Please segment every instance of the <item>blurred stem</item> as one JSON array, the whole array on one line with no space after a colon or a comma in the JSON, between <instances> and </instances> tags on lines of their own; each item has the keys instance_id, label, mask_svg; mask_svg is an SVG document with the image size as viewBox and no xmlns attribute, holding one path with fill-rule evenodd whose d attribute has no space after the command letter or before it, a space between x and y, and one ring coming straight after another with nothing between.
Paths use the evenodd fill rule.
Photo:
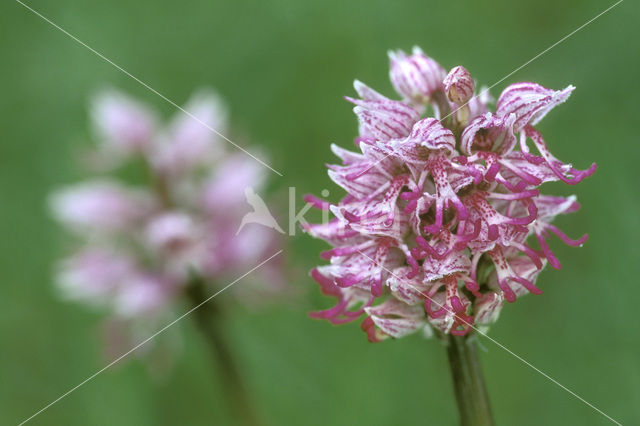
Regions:
<instances>
[{"instance_id":1,"label":"blurred stem","mask_svg":"<svg viewBox=\"0 0 640 426\"><path fill-rule=\"evenodd\" d=\"M460 419L461 426L494 426L494 422L491 410L489 398L486 388L478 355L475 336L470 333L465 336L448 335L448 355Z\"/></svg>"},{"instance_id":2,"label":"blurred stem","mask_svg":"<svg viewBox=\"0 0 640 426\"><path fill-rule=\"evenodd\" d=\"M213 357L222 386L222 393L226 396L228 409L238 426L255 426L260 425L240 373L239 369L231 352L223 331L224 319L218 306L213 299L203 304L193 312L198 326L208 343ZM194 307L199 305L207 299L203 280L196 278L191 281L188 287L187 293Z\"/></svg>"}]
</instances>

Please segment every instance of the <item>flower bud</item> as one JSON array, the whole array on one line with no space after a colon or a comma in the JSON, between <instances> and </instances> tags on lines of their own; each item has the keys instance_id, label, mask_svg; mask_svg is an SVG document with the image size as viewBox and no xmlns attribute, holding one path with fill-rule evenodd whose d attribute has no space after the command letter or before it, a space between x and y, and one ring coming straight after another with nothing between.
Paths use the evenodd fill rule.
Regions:
<instances>
[{"instance_id":1,"label":"flower bud","mask_svg":"<svg viewBox=\"0 0 640 426\"><path fill-rule=\"evenodd\" d=\"M418 47L414 47L411 56L402 51L389 51L390 65L390 78L395 90L407 100L411 100L419 103L423 103L429 100L434 92L443 88L442 82L446 75L445 69L434 60L427 56Z\"/></svg>"},{"instance_id":2,"label":"flower bud","mask_svg":"<svg viewBox=\"0 0 640 426\"><path fill-rule=\"evenodd\" d=\"M177 175L211 163L222 156L224 148L220 135L227 133L227 109L216 93L210 90L201 90L191 97L185 108L188 114L181 111L177 112L169 125L167 130L154 146L151 155L151 160L157 170L163 173Z\"/></svg>"},{"instance_id":3,"label":"flower bud","mask_svg":"<svg viewBox=\"0 0 640 426\"><path fill-rule=\"evenodd\" d=\"M146 231L146 237L149 244L153 248L172 252L176 252L188 246L195 240L194 235L194 225L192 219L186 214L175 212L163 214L153 219L148 225Z\"/></svg>"},{"instance_id":4,"label":"flower bud","mask_svg":"<svg viewBox=\"0 0 640 426\"><path fill-rule=\"evenodd\" d=\"M257 191L264 187L267 178L264 167L248 156L243 153L236 153L226 157L225 161L220 164L207 180L203 187L202 199L203 207L209 214L213 214L219 217L221 213L234 216L246 208L246 199L245 190L250 187Z\"/></svg>"},{"instance_id":5,"label":"flower bud","mask_svg":"<svg viewBox=\"0 0 640 426\"><path fill-rule=\"evenodd\" d=\"M135 276L131 277L115 296L113 303L116 314L125 318L132 318L155 313L159 311L163 308L170 302L174 287L171 282L164 277L147 273L140 272Z\"/></svg>"},{"instance_id":6,"label":"flower bud","mask_svg":"<svg viewBox=\"0 0 640 426\"><path fill-rule=\"evenodd\" d=\"M60 263L57 269L57 283L66 298L77 300L83 300L98 304L104 302L109 295L116 291L123 281L130 277L134 268L133 261L124 255L100 248L89 248L78 253Z\"/></svg>"},{"instance_id":7,"label":"flower bud","mask_svg":"<svg viewBox=\"0 0 640 426\"><path fill-rule=\"evenodd\" d=\"M50 202L51 209L55 217L69 228L82 233L88 231L98 231L104 233L128 229L132 227L151 210L153 203L150 194L142 190L130 189L110 180L97 180L74 185L63 189L52 196Z\"/></svg>"},{"instance_id":8,"label":"flower bud","mask_svg":"<svg viewBox=\"0 0 640 426\"><path fill-rule=\"evenodd\" d=\"M147 148L155 131L155 115L143 105L124 94L116 91L109 91L99 94L93 101L91 107L91 115L95 131L107 148L113 151L125 153L139 152Z\"/></svg>"},{"instance_id":9,"label":"flower bud","mask_svg":"<svg viewBox=\"0 0 640 426\"><path fill-rule=\"evenodd\" d=\"M475 86L472 76L463 66L457 66L450 71L444 80L444 88L449 100L459 105L467 103L472 97L474 92Z\"/></svg>"}]
</instances>

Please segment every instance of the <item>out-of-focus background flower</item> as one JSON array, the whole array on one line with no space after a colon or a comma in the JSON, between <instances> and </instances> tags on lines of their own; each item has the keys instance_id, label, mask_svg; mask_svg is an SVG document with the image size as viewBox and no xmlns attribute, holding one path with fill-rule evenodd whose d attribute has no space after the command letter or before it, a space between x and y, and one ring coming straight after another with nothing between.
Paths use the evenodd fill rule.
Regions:
<instances>
[{"instance_id":1,"label":"out-of-focus background flower","mask_svg":"<svg viewBox=\"0 0 640 426\"><path fill-rule=\"evenodd\" d=\"M285 175L273 175L267 192L282 202L271 209L287 213L286 187L295 186L298 195L329 189L333 200L342 195L326 176L324 163L334 161L328 143L351 147L357 121L343 95L352 95L354 77L389 95L387 50L418 45L445 66L465 65L482 86L492 84L609 6L601 1L395 2L372 1L176 2L140 1L82 2L33 0L27 3L180 105L198 86L215 86L230 106L232 126L251 135L252 146L268 151L272 166ZM583 169L596 160L599 170L577 188L554 185L552 193L578 194L583 210L557 221L569 235L591 234L584 249L572 249L555 240L553 248L563 263L563 271L545 270L537 281L545 295L527 297L506 308L489 335L624 424L639 422L640 374L637 316L640 224L640 193L637 174L640 151L636 134L640 45L637 41L638 4L627 0L493 89L494 96L509 83L530 80L551 88L578 86L568 102L552 112L540 126L553 152ZM62 301L52 282L53 263L68 250L63 233L48 216L46 199L51 190L79 180L84 175L76 156L90 145L87 106L91 95L106 85L119 88L155 106L167 118L175 109L14 1L0 5L0 239L0 424L16 424L103 366L99 328L102 315ZM306 273L325 244L299 234L288 243L292 274L303 295L299 303L257 312L239 306L230 322L232 341L259 410L270 424L451 424L456 415L445 352L438 342L417 336L371 345L354 326L337 327L308 319L307 311L329 306ZM183 354L166 374L150 378L143 362L127 362L108 370L33 420L33 424L100 425L209 424L225 410L206 349L190 320L177 325L184 336ZM485 372L498 424L608 424L603 417L487 340L483 340Z\"/></svg>"}]
</instances>

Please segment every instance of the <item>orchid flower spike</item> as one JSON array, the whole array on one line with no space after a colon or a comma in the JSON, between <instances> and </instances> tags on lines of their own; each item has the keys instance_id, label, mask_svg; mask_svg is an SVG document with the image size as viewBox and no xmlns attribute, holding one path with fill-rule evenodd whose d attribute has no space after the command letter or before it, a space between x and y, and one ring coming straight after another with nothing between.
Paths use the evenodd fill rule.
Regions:
<instances>
[{"instance_id":1,"label":"orchid flower spike","mask_svg":"<svg viewBox=\"0 0 640 426\"><path fill-rule=\"evenodd\" d=\"M72 185L53 194L50 204L54 217L80 240L78 248L58 265L57 281L64 297L102 308L110 313L112 323L131 326L128 331L140 330L141 324L149 325L169 313L195 276L212 286L220 286L251 269L278 250L282 242L278 234L269 229L251 224L238 231L240 219L249 210L245 198L245 188L261 189L266 181L263 167L245 154L225 152L225 143L207 126L226 132L227 110L217 95L209 90L201 90L194 95L185 107L193 117L179 112L163 127L157 114L140 102L116 91L103 92L93 100L91 118L98 144L93 156L114 167L128 162L133 166L144 165L141 175L150 177L136 187L113 175ZM279 262L269 262L259 269L259 278L230 290L243 304L254 305L267 297L281 296L285 291Z\"/></svg>"},{"instance_id":2,"label":"orchid flower spike","mask_svg":"<svg viewBox=\"0 0 640 426\"><path fill-rule=\"evenodd\" d=\"M460 65L449 72L416 47L410 56L402 51L390 52L390 79L401 100L390 99L358 81L354 86L361 99L351 99L359 124L358 153L334 147L343 164L329 166L329 177L346 191L346 196L336 204L313 197L315 205L336 215L329 223L306 226L308 234L326 241L333 247L323 255L331 263L314 268L311 273L323 293L336 299L335 307L310 314L337 324L364 318L361 325L370 341L398 338L422 330L428 333L464 335L474 327L485 327L496 321L505 302L512 303L526 294L542 294L535 280L547 263L559 269L560 263L548 244L552 234L571 246L581 246L588 236L571 239L550 222L558 215L575 212L579 207L574 197L543 196L539 190L544 182L561 181L573 186L595 172L595 164L581 171L553 156L535 125L556 106L566 101L574 87L554 91L534 83L518 83L508 86L499 97L495 112L490 111L488 92L475 93L475 83L470 73ZM435 118L422 116L425 111L434 111Z\"/></svg>"}]
</instances>

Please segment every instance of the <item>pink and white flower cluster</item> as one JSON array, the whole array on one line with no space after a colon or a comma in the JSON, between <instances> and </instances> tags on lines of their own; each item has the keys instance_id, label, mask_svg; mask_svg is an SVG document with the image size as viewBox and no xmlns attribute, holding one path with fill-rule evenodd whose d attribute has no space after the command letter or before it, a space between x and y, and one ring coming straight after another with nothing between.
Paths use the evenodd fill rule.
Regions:
<instances>
[{"instance_id":1,"label":"pink and white flower cluster","mask_svg":"<svg viewBox=\"0 0 640 426\"><path fill-rule=\"evenodd\" d=\"M360 153L331 146L343 165L329 165L329 176L348 193L340 202L334 205L309 195L307 200L322 209L330 209L335 217L329 223L306 226L309 234L325 240L334 247L322 255L331 263L313 269L310 274L320 285L323 293L337 298L336 307L310 314L337 324L356 320L365 314L362 326L370 341L401 337L419 330L464 335L473 327L483 327L495 321L503 305L527 293L543 293L534 283L546 263L557 269L561 265L546 242L553 233L570 246L581 246L588 236L573 240L550 223L556 215L574 212L580 207L573 197L542 195L539 188L544 182L561 181L573 186L594 172L596 165L581 171L553 156L535 125L553 108L567 100L574 86L557 91L532 83L510 84L498 98L495 113L489 110L490 99L485 90L475 96L475 83L467 70L459 65L449 72L417 48L410 55L400 51L391 53L391 83L403 99L393 101L357 80L354 85L360 99L346 98L354 104L360 130L356 142Z\"/></svg>"},{"instance_id":2,"label":"pink and white flower cluster","mask_svg":"<svg viewBox=\"0 0 640 426\"><path fill-rule=\"evenodd\" d=\"M160 125L156 114L141 103L115 91L103 93L94 100L91 110L94 131L101 145L91 156L107 175L65 188L52 196L51 205L55 217L79 238L81 245L73 255L60 263L57 280L66 297L109 308L120 320L149 318L166 311L194 277L220 287L258 264L278 249L282 241L267 228L249 224L236 235L241 216L249 210L244 197L244 189L250 186L259 190L266 178L264 170L258 162L243 153L225 153L225 142L206 126L226 133L227 111L214 93L206 90L196 93L184 108L197 118L178 112L167 125ZM246 284L232 288L242 301L251 302L281 290L282 282L277 262L268 262L250 290ZM136 186L115 177L128 171L129 175L142 175Z\"/></svg>"}]
</instances>

